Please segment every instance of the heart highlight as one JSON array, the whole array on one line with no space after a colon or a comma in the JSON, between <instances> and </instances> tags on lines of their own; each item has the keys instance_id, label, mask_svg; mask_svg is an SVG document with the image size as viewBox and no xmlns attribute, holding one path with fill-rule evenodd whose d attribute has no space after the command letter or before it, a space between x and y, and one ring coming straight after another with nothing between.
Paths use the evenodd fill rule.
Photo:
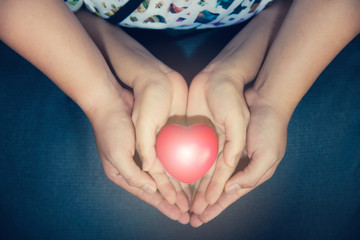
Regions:
<instances>
[{"instance_id":1,"label":"heart highlight","mask_svg":"<svg viewBox=\"0 0 360 240\"><path fill-rule=\"evenodd\" d=\"M184 183L193 183L202 177L213 165L216 159L218 151L218 142L216 134L212 128L204 124L197 124L187 127L176 124L170 124L163 127L157 136L156 145L156 152L159 159L165 169L171 176Z\"/></svg>"}]
</instances>

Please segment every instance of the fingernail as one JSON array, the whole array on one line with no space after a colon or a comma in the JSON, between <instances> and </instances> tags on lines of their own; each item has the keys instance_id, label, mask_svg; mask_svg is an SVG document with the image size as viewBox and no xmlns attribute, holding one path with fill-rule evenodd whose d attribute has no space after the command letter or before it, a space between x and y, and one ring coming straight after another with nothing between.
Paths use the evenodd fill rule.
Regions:
<instances>
[{"instance_id":1,"label":"fingernail","mask_svg":"<svg viewBox=\"0 0 360 240\"><path fill-rule=\"evenodd\" d=\"M231 168L236 167L236 163L238 158L237 156L233 156L235 157L228 158L227 161L224 162L229 166L227 167L233 167Z\"/></svg>"},{"instance_id":2,"label":"fingernail","mask_svg":"<svg viewBox=\"0 0 360 240\"><path fill-rule=\"evenodd\" d=\"M149 166L148 162L143 162L142 169L144 171L149 171Z\"/></svg>"},{"instance_id":3,"label":"fingernail","mask_svg":"<svg viewBox=\"0 0 360 240\"><path fill-rule=\"evenodd\" d=\"M237 158L234 157L234 158L230 160L230 167L231 167L235 168L236 166L236 162Z\"/></svg>"},{"instance_id":4,"label":"fingernail","mask_svg":"<svg viewBox=\"0 0 360 240\"><path fill-rule=\"evenodd\" d=\"M156 188L152 185L148 183L146 184L141 188L144 190L144 191L150 194L152 194L156 192Z\"/></svg>"},{"instance_id":5,"label":"fingernail","mask_svg":"<svg viewBox=\"0 0 360 240\"><path fill-rule=\"evenodd\" d=\"M234 184L232 185L226 189L226 191L228 194L232 194L236 192L242 188L237 184Z\"/></svg>"}]
</instances>

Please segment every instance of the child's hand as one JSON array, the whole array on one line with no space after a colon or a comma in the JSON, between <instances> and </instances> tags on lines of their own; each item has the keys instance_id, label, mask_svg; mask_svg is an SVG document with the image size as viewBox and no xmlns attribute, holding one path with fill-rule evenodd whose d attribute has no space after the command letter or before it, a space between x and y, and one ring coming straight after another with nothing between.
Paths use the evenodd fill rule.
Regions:
<instances>
[{"instance_id":1,"label":"child's hand","mask_svg":"<svg viewBox=\"0 0 360 240\"><path fill-rule=\"evenodd\" d=\"M155 175L155 181L146 173L140 169L134 159L135 151L135 131L131 116L134 100L133 96L128 90L120 89L117 99L113 99L106 104L102 104L90 110L87 115L93 127L95 135L96 142L105 173L109 179L129 192L152 205L171 219L178 220L182 223L188 223L189 219L189 215L187 211L189 207L188 200L179 183L173 181L174 187L170 182L166 175L159 179L158 178L162 173L160 168L153 167L152 173ZM171 205L162 195L162 191L166 193L173 191L175 195L172 195L174 204L176 200L177 206ZM158 188L160 193L155 190Z\"/></svg>"},{"instance_id":2,"label":"child's hand","mask_svg":"<svg viewBox=\"0 0 360 240\"><path fill-rule=\"evenodd\" d=\"M213 219L234 202L273 176L274 172L284 155L286 147L287 132L287 128L291 113L273 104L266 99L261 97L250 88L245 94L246 100L249 105L250 113L250 120L248 126L246 143L247 152L240 161L250 161L244 169L240 169L225 185L225 190L215 204L209 206L199 215L193 215L191 219L191 224L196 227Z\"/></svg>"},{"instance_id":3,"label":"child's hand","mask_svg":"<svg viewBox=\"0 0 360 240\"><path fill-rule=\"evenodd\" d=\"M136 139L136 145L143 164L143 170L148 171L157 184L158 189L162 196L171 204L176 204L183 213L189 211L189 201L179 182L167 174L160 162L156 157L155 147L156 137L158 132L166 123L171 116L185 116L187 97L187 86L185 80L176 72L170 70L167 72L159 72L147 75L142 78L136 79L133 84L134 89L135 101L132 114L132 119L135 127Z\"/></svg>"},{"instance_id":4,"label":"child's hand","mask_svg":"<svg viewBox=\"0 0 360 240\"><path fill-rule=\"evenodd\" d=\"M204 175L196 189L196 193L192 205L192 211L196 214L200 214L204 211L208 204L214 204L218 199L223 191L226 183L233 173L236 167L245 146L246 129L248 124L249 114L248 108L245 101L243 91L243 81L233 78L224 71L204 71L196 77L191 84L189 92L187 115L192 116L200 115L209 118L215 126L219 141L219 155L212 169Z\"/></svg>"}]
</instances>

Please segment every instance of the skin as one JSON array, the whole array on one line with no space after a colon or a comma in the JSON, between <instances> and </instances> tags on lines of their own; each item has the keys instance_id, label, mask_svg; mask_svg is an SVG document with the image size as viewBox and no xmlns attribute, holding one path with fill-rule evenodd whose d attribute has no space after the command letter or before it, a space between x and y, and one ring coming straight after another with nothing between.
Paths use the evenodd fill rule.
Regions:
<instances>
[{"instance_id":1,"label":"skin","mask_svg":"<svg viewBox=\"0 0 360 240\"><path fill-rule=\"evenodd\" d=\"M193 79L189 91L187 114L189 116L201 114L211 119L215 126L219 137L219 144L220 148L218 157L216 163L211 170L202 179L198 184L196 193L191 207L193 214L191 221L192 226L198 226L201 222L198 217L204 212L207 207L217 202L224 189L226 183L234 172L244 151L247 141L246 137L249 121L251 117L244 94L244 86L255 78L260 68L266 54L290 6L290 2L280 2L272 4L272 6L261 13L254 19L238 34L234 38L212 62Z\"/></svg>"},{"instance_id":2,"label":"skin","mask_svg":"<svg viewBox=\"0 0 360 240\"><path fill-rule=\"evenodd\" d=\"M128 143L134 148L136 138L136 148L142 161L142 169L148 172L156 183L158 190L170 204L176 204L183 213L189 211L189 201L187 196L180 183L176 180L167 174L159 161L156 157L155 148L156 135L160 129L164 126L170 117L179 115L181 116L185 115L187 96L187 86L185 81L181 75L169 68L153 56L142 46L124 32L121 28L114 26L86 11L78 11L77 17L101 51L116 75L122 82L133 89L134 101L131 112L126 115L131 117L136 136L132 135L132 141Z\"/></svg>"},{"instance_id":3,"label":"skin","mask_svg":"<svg viewBox=\"0 0 360 240\"><path fill-rule=\"evenodd\" d=\"M346 44L360 32L359 0L336 1L332 0L324 1L298 0L291 5L287 2L277 3L260 14L241 32L224 49L206 68L193 79L189 91L183 78L154 57L145 49L121 30L85 13L78 13L78 20L61 1L48 1L2 0L0 11L0 39L32 63L49 77L61 90L75 101L85 113L93 127L96 141L105 172L108 178L132 194L149 203L170 218L197 227L213 219L235 201L271 177L285 153L288 123L296 106L321 72ZM216 165L197 184L194 198L190 198L188 186L181 184L167 175L156 158L154 145L157 133L171 116L185 115L192 116L201 115L210 119L219 134L220 150ZM134 159L136 149L142 159L142 170ZM256 78L254 85L244 93L244 85ZM235 168L247 158L249 163L240 171ZM133 92L123 89L117 79L132 88ZM191 208L192 215L187 211Z\"/></svg>"},{"instance_id":4,"label":"skin","mask_svg":"<svg viewBox=\"0 0 360 240\"><path fill-rule=\"evenodd\" d=\"M120 35L121 40L125 40L123 44L115 45L121 56L129 60L121 62L110 61L114 68L123 74L114 75L111 70L101 51L82 25L62 1L1 1L2 7L0 11L0 39L46 74L60 89L77 103L87 116L93 128L100 157L106 174L110 180L119 185L129 192L149 203L170 218L185 223L189 221L189 200L180 183L168 177L155 157L152 144L155 140L157 131L163 126L171 115L185 115L187 95L187 85L181 76L158 61L137 43L124 35ZM134 160L136 147L135 138L138 146L139 153L143 160L143 168L149 171L150 175L139 167ZM113 29L107 28L104 34L111 40L117 40L122 31L109 32ZM133 94L122 87L116 78L121 79L124 83L133 88ZM139 71L138 64L142 60L143 71ZM133 50L136 54L130 54Z\"/></svg>"},{"instance_id":5,"label":"skin","mask_svg":"<svg viewBox=\"0 0 360 240\"><path fill-rule=\"evenodd\" d=\"M231 204L267 180L273 175L285 152L287 135L287 127L292 114L297 105L318 76L331 61L360 31L360 17L358 13L360 9L360 1L302 1L294 1L272 45L253 86L245 92L245 99L249 108L250 114L246 135L246 154L249 159L249 164L242 170L238 172L225 184L224 191L219 195L217 191L215 203L209 205L190 218L192 226L197 227L213 219ZM206 194L212 195L211 190L209 183Z\"/></svg>"}]
</instances>

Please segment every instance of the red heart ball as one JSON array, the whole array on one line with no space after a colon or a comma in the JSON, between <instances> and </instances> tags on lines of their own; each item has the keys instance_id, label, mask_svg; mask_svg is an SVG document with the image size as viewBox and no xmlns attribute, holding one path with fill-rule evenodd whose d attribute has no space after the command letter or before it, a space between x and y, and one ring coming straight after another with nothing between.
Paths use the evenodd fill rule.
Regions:
<instances>
[{"instance_id":1,"label":"red heart ball","mask_svg":"<svg viewBox=\"0 0 360 240\"><path fill-rule=\"evenodd\" d=\"M163 127L157 136L156 147L156 152L159 159L165 169L171 176L184 183L192 183L199 179L209 170L216 160L218 151L218 142L216 134L212 128L204 124L198 124L187 127L176 124L170 124Z\"/></svg>"}]
</instances>

